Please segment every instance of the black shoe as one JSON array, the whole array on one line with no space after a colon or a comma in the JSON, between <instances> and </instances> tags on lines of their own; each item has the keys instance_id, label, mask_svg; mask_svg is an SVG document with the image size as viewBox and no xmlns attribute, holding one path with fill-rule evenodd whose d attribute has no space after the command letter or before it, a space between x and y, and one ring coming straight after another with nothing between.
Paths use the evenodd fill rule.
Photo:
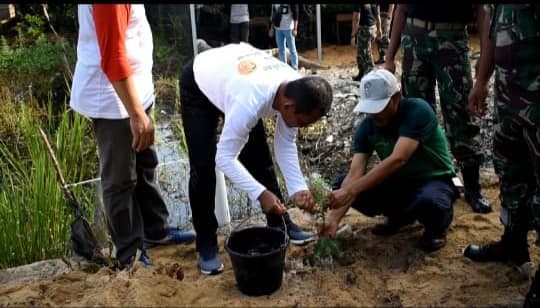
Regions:
<instances>
[{"instance_id":1,"label":"black shoe","mask_svg":"<svg viewBox=\"0 0 540 308\"><path fill-rule=\"evenodd\" d=\"M440 249L446 245L446 232L442 232L436 233L425 230L420 240L420 248L426 252L428 252L427 253L436 251Z\"/></svg>"},{"instance_id":2,"label":"black shoe","mask_svg":"<svg viewBox=\"0 0 540 308\"><path fill-rule=\"evenodd\" d=\"M302 230L298 225L291 221L290 220L287 224L287 233L289 237L290 242L295 245L303 245L315 240L316 238L314 233Z\"/></svg>"},{"instance_id":3,"label":"black shoe","mask_svg":"<svg viewBox=\"0 0 540 308\"><path fill-rule=\"evenodd\" d=\"M135 263L135 261L136 255L131 256L128 260L121 262L120 261L116 263L116 268L120 270L128 270L132 268ZM153 262L152 262L147 253L146 249L142 249L140 255L139 259L137 261L141 262L141 264L145 267L149 267L153 266Z\"/></svg>"},{"instance_id":4,"label":"black shoe","mask_svg":"<svg viewBox=\"0 0 540 308\"><path fill-rule=\"evenodd\" d=\"M502 240L484 245L476 245L472 244L467 246L464 251L464 256L476 262L508 262L520 267L525 263L531 261L528 250L528 246L524 245L509 247L513 244L507 244Z\"/></svg>"},{"instance_id":5,"label":"black shoe","mask_svg":"<svg viewBox=\"0 0 540 308\"><path fill-rule=\"evenodd\" d=\"M304 231L297 225L293 222L287 214L285 214L284 219L286 226L287 234L291 243L295 245L303 245L315 240L316 240L316 235L312 232ZM273 225L269 224L269 227L278 228L283 231L285 229L282 222L277 225Z\"/></svg>"},{"instance_id":6,"label":"black shoe","mask_svg":"<svg viewBox=\"0 0 540 308\"><path fill-rule=\"evenodd\" d=\"M523 307L526 308L540 307L540 272L537 270L533 281L525 298L524 305Z\"/></svg>"},{"instance_id":7,"label":"black shoe","mask_svg":"<svg viewBox=\"0 0 540 308\"><path fill-rule=\"evenodd\" d=\"M461 167L461 171L463 178L463 183L465 192L464 195L465 199L470 205L474 212L481 213L488 213L492 211L491 207L490 202L481 195L481 190L479 168L479 164L474 164L470 165Z\"/></svg>"},{"instance_id":8,"label":"black shoe","mask_svg":"<svg viewBox=\"0 0 540 308\"><path fill-rule=\"evenodd\" d=\"M475 193L471 193L465 192L465 199L469 205L470 205L474 212L479 213L490 213L492 210L490 202L479 193L480 192Z\"/></svg>"},{"instance_id":9,"label":"black shoe","mask_svg":"<svg viewBox=\"0 0 540 308\"><path fill-rule=\"evenodd\" d=\"M371 229L372 234L382 236L390 236L399 233L400 229L405 226L411 223L409 222L399 221L399 220L387 218L386 222L384 223L377 224Z\"/></svg>"}]
</instances>

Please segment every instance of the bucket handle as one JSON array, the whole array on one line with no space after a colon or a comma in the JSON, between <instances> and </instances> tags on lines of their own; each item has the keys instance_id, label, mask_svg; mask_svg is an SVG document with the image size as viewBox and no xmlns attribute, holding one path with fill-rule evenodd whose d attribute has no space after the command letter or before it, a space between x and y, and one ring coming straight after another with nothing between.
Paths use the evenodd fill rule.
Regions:
<instances>
[{"instance_id":1,"label":"bucket handle","mask_svg":"<svg viewBox=\"0 0 540 308\"><path fill-rule=\"evenodd\" d=\"M250 219L251 219L251 216L249 216L241 221L233 230L232 226L229 227L229 231L230 233L228 237L227 236L226 244L229 240L230 236L231 233L236 231L242 226ZM284 228L284 242L286 245L289 241L288 236L288 231L286 223L284 217L284 215L282 215L281 218Z\"/></svg>"}]
</instances>

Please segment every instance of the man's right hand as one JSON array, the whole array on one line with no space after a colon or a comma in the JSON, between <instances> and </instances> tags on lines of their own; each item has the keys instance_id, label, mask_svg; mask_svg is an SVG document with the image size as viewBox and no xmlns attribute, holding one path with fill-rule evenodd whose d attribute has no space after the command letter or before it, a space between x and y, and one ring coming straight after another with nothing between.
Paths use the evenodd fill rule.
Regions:
<instances>
[{"instance_id":1,"label":"man's right hand","mask_svg":"<svg viewBox=\"0 0 540 308\"><path fill-rule=\"evenodd\" d=\"M269 30L268 35L271 39L274 35L274 29L272 26Z\"/></svg>"},{"instance_id":2,"label":"man's right hand","mask_svg":"<svg viewBox=\"0 0 540 308\"><path fill-rule=\"evenodd\" d=\"M356 36L354 35L351 36L350 45L352 46L356 46Z\"/></svg>"},{"instance_id":3,"label":"man's right hand","mask_svg":"<svg viewBox=\"0 0 540 308\"><path fill-rule=\"evenodd\" d=\"M146 113L143 112L141 115L137 115L130 117L130 126L133 139L132 143L132 147L135 151L139 152L144 150L154 143L154 128L152 122Z\"/></svg>"},{"instance_id":4,"label":"man's right hand","mask_svg":"<svg viewBox=\"0 0 540 308\"><path fill-rule=\"evenodd\" d=\"M265 190L259 197L258 199L261 204L262 209L264 213L269 214L273 214L281 216L285 214L287 211L286 207L282 204L279 198L274 194L268 190Z\"/></svg>"},{"instance_id":5,"label":"man's right hand","mask_svg":"<svg viewBox=\"0 0 540 308\"><path fill-rule=\"evenodd\" d=\"M384 68L389 71L393 73L395 73L395 63L394 59L389 59L387 56L385 63Z\"/></svg>"},{"instance_id":6,"label":"man's right hand","mask_svg":"<svg viewBox=\"0 0 540 308\"><path fill-rule=\"evenodd\" d=\"M330 210L327 215L325 222L323 225L319 227L318 231L318 235L321 237L328 237L332 238L336 236L336 234L341 218L339 211L334 210Z\"/></svg>"},{"instance_id":7,"label":"man's right hand","mask_svg":"<svg viewBox=\"0 0 540 308\"><path fill-rule=\"evenodd\" d=\"M486 86L481 85L477 81L470 92L468 99L468 106L471 112L477 116L481 116L485 114L486 110L486 98L488 94L488 90Z\"/></svg>"}]
</instances>

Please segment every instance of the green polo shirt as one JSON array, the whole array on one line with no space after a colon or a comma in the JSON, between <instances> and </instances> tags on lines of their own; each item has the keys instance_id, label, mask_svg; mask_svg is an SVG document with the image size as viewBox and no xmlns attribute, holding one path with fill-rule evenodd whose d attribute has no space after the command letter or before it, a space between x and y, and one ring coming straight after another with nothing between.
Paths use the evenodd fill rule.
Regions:
<instances>
[{"instance_id":1,"label":"green polo shirt","mask_svg":"<svg viewBox=\"0 0 540 308\"><path fill-rule=\"evenodd\" d=\"M444 176L454 177L455 169L449 152L447 140L432 108L421 98L404 98L400 101L397 113L391 123L385 127L377 127L372 119L368 116L357 126L353 142L353 152L371 155L375 150L381 160L385 159L390 156L399 137L407 137L419 141L418 147L403 167L394 174L395 178L421 180Z\"/></svg>"}]
</instances>

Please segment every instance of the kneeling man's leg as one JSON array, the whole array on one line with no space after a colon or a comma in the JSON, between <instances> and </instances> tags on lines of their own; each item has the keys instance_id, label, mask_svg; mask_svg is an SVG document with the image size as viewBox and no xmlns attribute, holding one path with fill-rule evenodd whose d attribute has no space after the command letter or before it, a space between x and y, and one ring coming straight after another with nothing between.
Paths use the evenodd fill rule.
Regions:
<instances>
[{"instance_id":1,"label":"kneeling man's leg","mask_svg":"<svg viewBox=\"0 0 540 308\"><path fill-rule=\"evenodd\" d=\"M424 224L425 230L421 244L426 251L433 251L439 249L445 245L446 231L453 219L453 204L457 197L457 191L451 179L436 179L422 183L416 190L411 206L415 213L420 223Z\"/></svg>"}]
</instances>

